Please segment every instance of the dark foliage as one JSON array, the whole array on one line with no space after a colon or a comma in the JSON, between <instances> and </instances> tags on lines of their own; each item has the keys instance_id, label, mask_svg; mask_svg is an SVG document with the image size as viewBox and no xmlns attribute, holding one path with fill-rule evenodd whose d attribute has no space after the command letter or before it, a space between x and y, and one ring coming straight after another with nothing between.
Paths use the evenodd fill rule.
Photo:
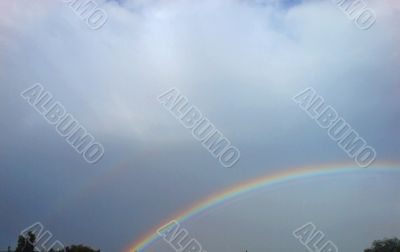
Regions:
<instances>
[{"instance_id":1,"label":"dark foliage","mask_svg":"<svg viewBox=\"0 0 400 252\"><path fill-rule=\"evenodd\" d=\"M391 238L393 239L376 240L373 242L372 247L364 250L364 252L400 252L400 240L396 238Z\"/></svg>"}]
</instances>

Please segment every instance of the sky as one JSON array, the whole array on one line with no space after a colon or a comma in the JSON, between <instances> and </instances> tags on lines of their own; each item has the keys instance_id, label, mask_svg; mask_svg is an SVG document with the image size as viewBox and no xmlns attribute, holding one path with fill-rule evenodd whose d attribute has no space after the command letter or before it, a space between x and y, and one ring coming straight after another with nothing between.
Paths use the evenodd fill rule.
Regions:
<instances>
[{"instance_id":1,"label":"sky","mask_svg":"<svg viewBox=\"0 0 400 252\"><path fill-rule=\"evenodd\" d=\"M400 152L399 134L400 58L400 3L396 0L367 0L367 4L376 14L376 23L368 30L359 29L334 1L224 0L187 1L181 0L141 0L95 1L107 15L107 22L95 31L63 0L2 0L0 4L0 188L0 250L15 245L19 232L38 220L66 245L84 243L107 252L122 251L149 230L170 216L203 198L247 180L297 167L348 162L356 163L291 98L308 87L313 87L377 152L377 162L398 161ZM225 206L216 208L184 224L209 251L308 251L291 234L292 230L311 220L343 251L361 251L375 239L400 235L400 194L399 175L378 174L366 175L344 175L289 183L252 193ZM88 164L19 93L40 82L105 148L104 157L95 164ZM241 154L239 162L232 168L224 168L156 98L172 88L177 88L194 105L239 149ZM147 251L174 251L161 241L149 247Z\"/></svg>"}]
</instances>

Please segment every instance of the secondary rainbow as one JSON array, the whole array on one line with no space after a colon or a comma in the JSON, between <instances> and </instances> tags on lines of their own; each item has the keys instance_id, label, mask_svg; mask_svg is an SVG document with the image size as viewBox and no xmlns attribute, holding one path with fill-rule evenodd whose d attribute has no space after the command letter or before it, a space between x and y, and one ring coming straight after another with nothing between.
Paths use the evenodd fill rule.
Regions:
<instances>
[{"instance_id":1,"label":"secondary rainbow","mask_svg":"<svg viewBox=\"0 0 400 252\"><path fill-rule=\"evenodd\" d=\"M144 235L127 250L130 252L141 251L159 238L157 230L167 224L172 220L182 222L212 207L223 203L231 199L244 194L261 188L299 179L322 176L346 173L364 173L381 171L386 172L400 172L400 164L389 162L380 162L373 167L365 168L360 168L350 163L313 166L304 167L291 169L257 178L246 182L240 183L221 192L215 194L196 202L191 206L178 214L171 217Z\"/></svg>"}]
</instances>

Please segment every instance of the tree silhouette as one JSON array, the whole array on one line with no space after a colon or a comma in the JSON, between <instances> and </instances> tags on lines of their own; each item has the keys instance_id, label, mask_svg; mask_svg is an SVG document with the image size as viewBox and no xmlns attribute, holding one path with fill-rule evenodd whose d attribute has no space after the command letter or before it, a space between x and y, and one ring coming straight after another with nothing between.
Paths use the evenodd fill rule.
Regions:
<instances>
[{"instance_id":1,"label":"tree silhouette","mask_svg":"<svg viewBox=\"0 0 400 252\"><path fill-rule=\"evenodd\" d=\"M95 250L89 247L82 245L73 245L70 247L66 247L65 251L68 252L100 252L100 250Z\"/></svg>"},{"instance_id":2,"label":"tree silhouette","mask_svg":"<svg viewBox=\"0 0 400 252\"><path fill-rule=\"evenodd\" d=\"M15 252L34 252L34 245L36 241L36 237L31 231L26 235L20 235L18 239L18 243Z\"/></svg>"},{"instance_id":3,"label":"tree silhouette","mask_svg":"<svg viewBox=\"0 0 400 252\"><path fill-rule=\"evenodd\" d=\"M28 233L24 235L20 235L18 238L17 247L14 252L38 252L35 248L36 240L37 238L33 232L29 231ZM65 247L65 249L57 250L51 249L47 252L100 252L100 250L95 250L87 246L81 245L73 245L71 246ZM11 248L9 247L8 251L11 251ZM41 252L45 252L47 251L43 251Z\"/></svg>"},{"instance_id":4,"label":"tree silhouette","mask_svg":"<svg viewBox=\"0 0 400 252\"><path fill-rule=\"evenodd\" d=\"M374 241L371 248L365 249L364 252L400 252L400 240L397 238L390 238L392 239L376 240Z\"/></svg>"}]
</instances>

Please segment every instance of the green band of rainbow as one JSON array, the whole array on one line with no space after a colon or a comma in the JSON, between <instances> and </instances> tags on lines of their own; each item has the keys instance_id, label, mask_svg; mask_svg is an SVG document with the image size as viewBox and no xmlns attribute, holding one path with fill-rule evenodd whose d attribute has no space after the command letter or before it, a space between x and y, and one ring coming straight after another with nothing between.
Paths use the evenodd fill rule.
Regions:
<instances>
[{"instance_id":1,"label":"green band of rainbow","mask_svg":"<svg viewBox=\"0 0 400 252\"><path fill-rule=\"evenodd\" d=\"M313 177L323 176L346 173L365 173L382 171L385 172L400 172L400 165L392 162L380 162L379 164L375 164L374 167L362 168L357 167L353 164L333 164L289 169L285 171L271 174L238 184L228 189L205 198L197 202L190 207L165 221L144 235L127 250L128 252L141 251L159 238L157 230L173 220L180 222L182 222L212 207L225 202L231 199L244 194L261 188L295 180Z\"/></svg>"}]
</instances>

